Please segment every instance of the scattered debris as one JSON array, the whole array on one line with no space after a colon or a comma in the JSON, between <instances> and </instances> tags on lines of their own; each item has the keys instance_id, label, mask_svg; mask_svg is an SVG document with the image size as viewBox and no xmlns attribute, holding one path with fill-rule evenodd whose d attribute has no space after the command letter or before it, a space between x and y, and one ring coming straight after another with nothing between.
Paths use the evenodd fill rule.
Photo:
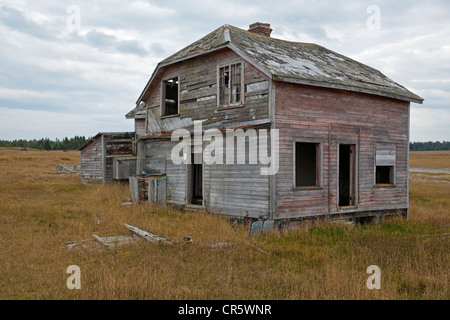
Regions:
<instances>
[{"instance_id":1,"label":"scattered debris","mask_svg":"<svg viewBox=\"0 0 450 320\"><path fill-rule=\"evenodd\" d=\"M9 246L7 242L3 240L2 239L0 246L0 248L5 248Z\"/></svg>"},{"instance_id":2,"label":"scattered debris","mask_svg":"<svg viewBox=\"0 0 450 320\"><path fill-rule=\"evenodd\" d=\"M104 237L100 237L92 233L92 237L98 242L107 248L119 246L126 244L128 244L140 240L134 236L122 236Z\"/></svg>"},{"instance_id":3,"label":"scattered debris","mask_svg":"<svg viewBox=\"0 0 450 320\"><path fill-rule=\"evenodd\" d=\"M56 172L60 174L76 174L80 172L81 170L81 166L78 165L68 166L64 164L65 165L60 165L56 167Z\"/></svg>"},{"instance_id":4,"label":"scattered debris","mask_svg":"<svg viewBox=\"0 0 450 320\"><path fill-rule=\"evenodd\" d=\"M85 250L94 251L92 250L97 250L102 248L104 247L100 245L92 239L88 239L78 242L70 242L64 243L64 245L67 249L71 250L75 249L79 251L84 254L86 253Z\"/></svg>"},{"instance_id":5,"label":"scattered debris","mask_svg":"<svg viewBox=\"0 0 450 320\"><path fill-rule=\"evenodd\" d=\"M157 236L146 231L140 229L136 227L126 224L124 224L131 232L141 237L150 242L161 242L167 244L171 244L173 243L165 238Z\"/></svg>"},{"instance_id":6,"label":"scattered debris","mask_svg":"<svg viewBox=\"0 0 450 320\"><path fill-rule=\"evenodd\" d=\"M446 237L450 236L450 233L442 233L440 234L433 234L421 235L421 237Z\"/></svg>"},{"instance_id":7,"label":"scattered debris","mask_svg":"<svg viewBox=\"0 0 450 320\"><path fill-rule=\"evenodd\" d=\"M217 248L228 247L230 244L227 242L222 242L218 243L209 245L210 248Z\"/></svg>"},{"instance_id":8,"label":"scattered debris","mask_svg":"<svg viewBox=\"0 0 450 320\"><path fill-rule=\"evenodd\" d=\"M124 202L120 205L125 206L130 206L136 204L132 202Z\"/></svg>"},{"instance_id":9,"label":"scattered debris","mask_svg":"<svg viewBox=\"0 0 450 320\"><path fill-rule=\"evenodd\" d=\"M331 221L330 224L333 224L347 226L354 226L355 224L355 222L351 220L333 220L335 221Z\"/></svg>"},{"instance_id":10,"label":"scattered debris","mask_svg":"<svg viewBox=\"0 0 450 320\"><path fill-rule=\"evenodd\" d=\"M261 220L250 223L249 231L249 235L251 236L269 232L270 231L274 230L275 224L274 220L270 220L260 221Z\"/></svg>"},{"instance_id":11,"label":"scattered debris","mask_svg":"<svg viewBox=\"0 0 450 320\"><path fill-rule=\"evenodd\" d=\"M84 253L85 253L83 249L92 250L107 248L107 249L120 246L138 241L142 238L152 243L174 244L167 239L150 233L146 231L124 223L124 226L132 232L132 236L119 236L101 237L95 234L91 234L93 239L84 240L78 243L76 242L70 242L63 244L68 250L77 249ZM221 242L208 245L209 248L221 248L230 247L232 243L226 242ZM245 244L255 249L264 254L268 255L269 253L251 243L245 242ZM193 241L192 237L188 235L182 238L185 243L192 243Z\"/></svg>"}]
</instances>

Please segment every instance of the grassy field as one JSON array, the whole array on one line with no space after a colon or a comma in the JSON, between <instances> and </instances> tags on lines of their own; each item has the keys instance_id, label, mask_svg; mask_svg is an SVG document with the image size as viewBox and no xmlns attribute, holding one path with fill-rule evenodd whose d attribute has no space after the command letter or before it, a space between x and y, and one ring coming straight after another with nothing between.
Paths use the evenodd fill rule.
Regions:
<instances>
[{"instance_id":1,"label":"grassy field","mask_svg":"<svg viewBox=\"0 0 450 320\"><path fill-rule=\"evenodd\" d=\"M129 191L127 185L82 185L78 175L55 175L55 167L60 164L79 164L79 152L36 151L0 148L0 299L276 299L449 299L449 268L450 232L450 184L433 176L424 181L416 173L411 176L410 221L391 219L379 225L348 226L322 223L307 228L249 238L247 228L240 224L231 224L223 218L210 214L186 212L143 205L122 206L129 199ZM102 236L129 236L130 232L124 227L124 222L169 239L174 245L154 244L141 241L107 249L95 245L91 234ZM411 166L436 169L448 167L450 160L450 152L426 153L411 153ZM81 290L68 290L66 267L77 264L81 270ZM371 264L381 268L381 290L370 290L365 286L369 275L365 272ZM227 242L228 246L210 247L211 244ZM65 244L71 242L80 244L69 249ZM183 240L186 235L193 239L189 243Z\"/></svg>"}]
</instances>

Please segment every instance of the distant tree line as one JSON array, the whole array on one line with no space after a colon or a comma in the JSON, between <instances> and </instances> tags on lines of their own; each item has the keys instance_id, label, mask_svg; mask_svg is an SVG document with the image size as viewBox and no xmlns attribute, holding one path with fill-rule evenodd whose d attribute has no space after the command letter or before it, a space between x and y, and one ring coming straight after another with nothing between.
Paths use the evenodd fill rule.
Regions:
<instances>
[{"instance_id":1,"label":"distant tree line","mask_svg":"<svg viewBox=\"0 0 450 320\"><path fill-rule=\"evenodd\" d=\"M34 139L32 140L16 140L10 141L4 140L0 140L0 147L12 147L31 148L45 150L77 150L88 141L91 139L84 136L76 136L72 138L66 138L62 139L51 140L48 138L42 138L39 140Z\"/></svg>"},{"instance_id":2,"label":"distant tree line","mask_svg":"<svg viewBox=\"0 0 450 320\"><path fill-rule=\"evenodd\" d=\"M66 138L62 139L51 140L48 138L42 138L39 140L34 139L32 140L15 140L11 141L5 140L0 140L0 147L19 147L39 149L46 150L77 150L88 141L91 139L84 136L76 136L72 138ZM410 151L427 151L450 150L450 141L438 141L434 142L428 141L430 142L410 142Z\"/></svg>"},{"instance_id":3,"label":"distant tree line","mask_svg":"<svg viewBox=\"0 0 450 320\"><path fill-rule=\"evenodd\" d=\"M428 141L430 142L411 142L410 145L410 150L413 151L431 151L446 150L450 150L450 141L445 141L439 142L441 141L434 142Z\"/></svg>"}]
</instances>

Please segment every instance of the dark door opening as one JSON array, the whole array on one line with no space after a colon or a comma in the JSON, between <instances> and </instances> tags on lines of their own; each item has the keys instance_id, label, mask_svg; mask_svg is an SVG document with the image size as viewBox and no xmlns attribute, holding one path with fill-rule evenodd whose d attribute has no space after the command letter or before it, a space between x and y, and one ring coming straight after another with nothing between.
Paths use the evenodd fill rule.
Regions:
<instances>
[{"instance_id":1,"label":"dark door opening","mask_svg":"<svg viewBox=\"0 0 450 320\"><path fill-rule=\"evenodd\" d=\"M355 145L340 145L339 148L339 207L354 206L355 204Z\"/></svg>"},{"instance_id":2,"label":"dark door opening","mask_svg":"<svg viewBox=\"0 0 450 320\"><path fill-rule=\"evenodd\" d=\"M191 202L192 204L201 205L203 204L203 166L201 156L192 153L192 169L191 171L192 175L191 179L192 183L191 185L192 189L192 198Z\"/></svg>"}]
</instances>

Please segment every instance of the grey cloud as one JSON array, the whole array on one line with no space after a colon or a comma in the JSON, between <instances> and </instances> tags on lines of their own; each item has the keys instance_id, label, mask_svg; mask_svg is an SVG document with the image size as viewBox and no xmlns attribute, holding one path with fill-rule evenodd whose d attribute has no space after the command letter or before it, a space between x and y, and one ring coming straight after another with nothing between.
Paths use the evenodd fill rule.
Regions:
<instances>
[{"instance_id":1,"label":"grey cloud","mask_svg":"<svg viewBox=\"0 0 450 320\"><path fill-rule=\"evenodd\" d=\"M154 43L151 45L151 49L152 53L156 55L157 56L162 56L164 55L166 51L160 43Z\"/></svg>"},{"instance_id":2,"label":"grey cloud","mask_svg":"<svg viewBox=\"0 0 450 320\"><path fill-rule=\"evenodd\" d=\"M114 119L122 119L140 93L157 62L224 24L229 24L245 29L255 21L271 23L274 36L288 40L313 42L372 66L424 98L426 103L419 110L430 109L441 110L448 108L450 69L448 62L450 44L448 36L450 4L449 0L418 1L366 0L356 1L306 0L285 0L282 4L269 0L229 1L218 3L205 0L169 1L144 0L124 2L118 0L76 1L81 10L81 30L65 34L68 4L61 2L21 2L20 11L13 0L3 0L0 6L0 26L6 50L0 50L0 89L10 90L21 89L26 93L0 97L0 106L36 110L69 111L85 115L117 105L123 105L124 110L107 113ZM367 32L368 5L377 4L381 9L381 31ZM92 125L93 130L100 130L102 124L97 119ZM50 99L45 95L27 96L27 92L52 94ZM33 21L33 11L46 19ZM448 137L448 124L439 135ZM105 130L114 130L113 123L106 125ZM7 33L14 29L15 40ZM35 133L39 137L45 133Z\"/></svg>"},{"instance_id":3,"label":"grey cloud","mask_svg":"<svg viewBox=\"0 0 450 320\"><path fill-rule=\"evenodd\" d=\"M99 49L104 50L111 50L127 54L134 54L140 56L144 56L148 53L146 49L136 40L118 40L115 36L106 34L95 30L95 29L87 33L85 37L88 43Z\"/></svg>"},{"instance_id":4,"label":"grey cloud","mask_svg":"<svg viewBox=\"0 0 450 320\"><path fill-rule=\"evenodd\" d=\"M46 40L51 40L55 38L54 34L49 31L43 27L34 22L35 21L28 20L22 12L12 7L4 6L4 5L0 7L0 22L10 28L35 37Z\"/></svg>"}]
</instances>

